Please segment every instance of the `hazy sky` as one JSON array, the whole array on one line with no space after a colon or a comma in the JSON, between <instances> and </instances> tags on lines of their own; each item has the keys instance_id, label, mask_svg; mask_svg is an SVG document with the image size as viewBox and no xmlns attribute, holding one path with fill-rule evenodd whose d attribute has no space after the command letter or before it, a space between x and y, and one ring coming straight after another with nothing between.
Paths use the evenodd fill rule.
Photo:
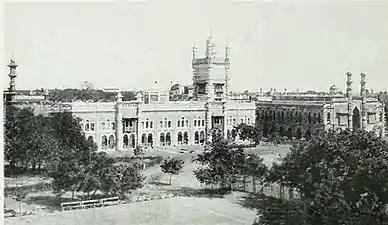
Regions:
<instances>
[{"instance_id":1,"label":"hazy sky","mask_svg":"<svg viewBox=\"0 0 388 225\"><path fill-rule=\"evenodd\" d=\"M349 69L353 74L356 90L359 85L359 73L367 72L367 87L375 90L388 89L388 1L364 2L282 1L251 2L196 0L149 0L144 2L88 3L7 3L4 8L5 16L5 59L14 54L16 62L21 65L18 69L17 88L46 88L79 87L83 81L88 80L98 88L113 87L128 89L140 89L152 87L156 79L163 88L170 86L171 81L186 84L192 84L191 50L194 43L198 48L198 54L204 54L206 39L210 29L220 54L224 54L224 44L229 43L231 50L230 88L236 91L276 88L280 90L313 89L326 91L331 84L336 84L341 90L345 88L345 74ZM7 66L3 70L8 74ZM7 85L9 77L5 77Z\"/></svg>"}]
</instances>

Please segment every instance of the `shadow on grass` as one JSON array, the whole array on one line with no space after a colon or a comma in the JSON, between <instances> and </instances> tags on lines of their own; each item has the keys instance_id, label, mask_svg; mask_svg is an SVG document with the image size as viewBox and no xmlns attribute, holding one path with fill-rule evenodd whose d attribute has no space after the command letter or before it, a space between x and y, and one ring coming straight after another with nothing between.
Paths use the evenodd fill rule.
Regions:
<instances>
[{"instance_id":1,"label":"shadow on grass","mask_svg":"<svg viewBox=\"0 0 388 225\"><path fill-rule=\"evenodd\" d=\"M250 195L243 196L239 202L240 205L244 207L257 210L257 214L260 215L261 224L272 224L295 225L306 224L306 213L303 208L303 203L298 200L282 200L272 197L261 194L248 194Z\"/></svg>"},{"instance_id":2,"label":"shadow on grass","mask_svg":"<svg viewBox=\"0 0 388 225\"><path fill-rule=\"evenodd\" d=\"M57 210L61 209L60 203L67 202L76 201L76 199L66 198L54 196L33 196L31 197L30 197L23 202L26 202L28 204L32 204L42 206L50 211Z\"/></svg>"},{"instance_id":3,"label":"shadow on grass","mask_svg":"<svg viewBox=\"0 0 388 225\"><path fill-rule=\"evenodd\" d=\"M170 186L170 184L166 182L158 181L152 181L148 183L152 185L163 186Z\"/></svg>"},{"instance_id":4,"label":"shadow on grass","mask_svg":"<svg viewBox=\"0 0 388 225\"><path fill-rule=\"evenodd\" d=\"M230 193L230 191L226 189L208 189L206 188L202 189L198 189L186 187L182 187L181 189L167 191L169 192L179 196L188 197L197 197L216 198L222 198L226 195Z\"/></svg>"}]
</instances>

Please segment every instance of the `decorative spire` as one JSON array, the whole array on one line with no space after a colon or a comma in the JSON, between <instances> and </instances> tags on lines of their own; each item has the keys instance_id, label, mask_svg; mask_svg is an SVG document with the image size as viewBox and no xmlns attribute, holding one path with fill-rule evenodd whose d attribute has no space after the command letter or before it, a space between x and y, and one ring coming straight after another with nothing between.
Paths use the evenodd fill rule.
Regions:
<instances>
[{"instance_id":1,"label":"decorative spire","mask_svg":"<svg viewBox=\"0 0 388 225\"><path fill-rule=\"evenodd\" d=\"M212 57L213 53L213 49L212 38L211 29L209 32L209 36L207 40L206 41L206 53L205 51L206 58L208 58Z\"/></svg>"},{"instance_id":2,"label":"decorative spire","mask_svg":"<svg viewBox=\"0 0 388 225\"><path fill-rule=\"evenodd\" d=\"M230 48L228 44L225 46L225 59L227 63L229 60L229 54Z\"/></svg>"},{"instance_id":3,"label":"decorative spire","mask_svg":"<svg viewBox=\"0 0 388 225\"><path fill-rule=\"evenodd\" d=\"M366 105L366 83L365 79L366 75L365 73L361 73L360 76L361 76L361 80L360 82L361 86L360 90L360 94L362 98L361 108L362 112L361 111L362 117L362 128L365 129L367 125Z\"/></svg>"},{"instance_id":4,"label":"decorative spire","mask_svg":"<svg viewBox=\"0 0 388 225\"><path fill-rule=\"evenodd\" d=\"M192 48L192 56L193 60L196 59L197 46L196 48L195 44Z\"/></svg>"},{"instance_id":5,"label":"decorative spire","mask_svg":"<svg viewBox=\"0 0 388 225\"><path fill-rule=\"evenodd\" d=\"M353 82L352 83L351 77L353 75L349 72L346 73L347 77L347 83L346 81L347 86L347 90L348 106L348 128L349 130L353 130L353 108L352 99L352 86L351 86Z\"/></svg>"}]
</instances>

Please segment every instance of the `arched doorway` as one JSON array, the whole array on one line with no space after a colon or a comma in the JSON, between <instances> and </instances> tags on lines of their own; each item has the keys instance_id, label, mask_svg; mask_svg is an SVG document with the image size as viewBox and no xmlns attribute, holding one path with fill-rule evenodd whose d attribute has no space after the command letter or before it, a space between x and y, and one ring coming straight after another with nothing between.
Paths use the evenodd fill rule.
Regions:
<instances>
[{"instance_id":1,"label":"arched doorway","mask_svg":"<svg viewBox=\"0 0 388 225\"><path fill-rule=\"evenodd\" d=\"M287 135L288 139L290 139L291 140L293 136L293 133L291 128L290 127L287 131Z\"/></svg>"},{"instance_id":2,"label":"arched doorway","mask_svg":"<svg viewBox=\"0 0 388 225\"><path fill-rule=\"evenodd\" d=\"M279 132L279 136L281 137L285 136L284 132L284 128L282 127L280 127Z\"/></svg>"},{"instance_id":3,"label":"arched doorway","mask_svg":"<svg viewBox=\"0 0 388 225\"><path fill-rule=\"evenodd\" d=\"M310 129L307 129L304 136L306 140L310 140L311 138L311 133Z\"/></svg>"},{"instance_id":4,"label":"arched doorway","mask_svg":"<svg viewBox=\"0 0 388 225\"><path fill-rule=\"evenodd\" d=\"M110 135L109 138L108 143L108 147L111 149L113 149L115 144L114 136L112 135Z\"/></svg>"},{"instance_id":5,"label":"arched doorway","mask_svg":"<svg viewBox=\"0 0 388 225\"><path fill-rule=\"evenodd\" d=\"M101 145L104 150L107 146L108 144L108 142L107 137L104 135L102 137Z\"/></svg>"},{"instance_id":6,"label":"arched doorway","mask_svg":"<svg viewBox=\"0 0 388 225\"><path fill-rule=\"evenodd\" d=\"M194 144L199 144L199 134L197 130L194 135Z\"/></svg>"},{"instance_id":7,"label":"arched doorway","mask_svg":"<svg viewBox=\"0 0 388 225\"><path fill-rule=\"evenodd\" d=\"M188 133L189 132L185 131L183 137L183 144L187 145L188 143Z\"/></svg>"},{"instance_id":8,"label":"arched doorway","mask_svg":"<svg viewBox=\"0 0 388 225\"><path fill-rule=\"evenodd\" d=\"M166 142L167 146L170 146L171 144L171 135L168 131L166 134Z\"/></svg>"},{"instance_id":9,"label":"arched doorway","mask_svg":"<svg viewBox=\"0 0 388 225\"><path fill-rule=\"evenodd\" d=\"M165 146L165 138L164 133L161 133L160 136L160 144L161 146Z\"/></svg>"},{"instance_id":10,"label":"arched doorway","mask_svg":"<svg viewBox=\"0 0 388 225\"><path fill-rule=\"evenodd\" d=\"M182 133L183 132L178 132L177 139L178 145L181 145L182 143L182 138L183 140Z\"/></svg>"},{"instance_id":11,"label":"arched doorway","mask_svg":"<svg viewBox=\"0 0 388 225\"><path fill-rule=\"evenodd\" d=\"M124 134L123 139L123 148L128 148L129 140L128 139L128 135L126 134Z\"/></svg>"},{"instance_id":12,"label":"arched doorway","mask_svg":"<svg viewBox=\"0 0 388 225\"><path fill-rule=\"evenodd\" d=\"M353 111L353 129L355 130L359 130L361 127L361 123L360 112L358 108L356 106Z\"/></svg>"},{"instance_id":13,"label":"arched doorway","mask_svg":"<svg viewBox=\"0 0 388 225\"><path fill-rule=\"evenodd\" d=\"M149 145L152 147L153 147L153 136L150 132L150 134L148 134L148 140L147 140Z\"/></svg>"},{"instance_id":14,"label":"arched doorway","mask_svg":"<svg viewBox=\"0 0 388 225\"><path fill-rule=\"evenodd\" d=\"M263 125L263 136L265 137L269 137L269 129L268 122L264 122Z\"/></svg>"},{"instance_id":15,"label":"arched doorway","mask_svg":"<svg viewBox=\"0 0 388 225\"><path fill-rule=\"evenodd\" d=\"M135 148L136 144L135 138L135 134L131 134L130 137L130 146L131 148Z\"/></svg>"},{"instance_id":16,"label":"arched doorway","mask_svg":"<svg viewBox=\"0 0 388 225\"><path fill-rule=\"evenodd\" d=\"M300 128L298 128L296 132L296 139L298 139L298 140L302 138L302 133Z\"/></svg>"},{"instance_id":17,"label":"arched doorway","mask_svg":"<svg viewBox=\"0 0 388 225\"><path fill-rule=\"evenodd\" d=\"M205 133L206 132L202 131L200 133L200 144L204 144L205 140Z\"/></svg>"}]
</instances>

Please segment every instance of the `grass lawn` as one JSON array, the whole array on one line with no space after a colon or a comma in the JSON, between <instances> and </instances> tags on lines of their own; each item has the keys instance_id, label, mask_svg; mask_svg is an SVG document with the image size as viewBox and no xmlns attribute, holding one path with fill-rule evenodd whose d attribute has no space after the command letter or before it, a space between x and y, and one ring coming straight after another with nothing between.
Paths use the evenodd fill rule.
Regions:
<instances>
[{"instance_id":1,"label":"grass lawn","mask_svg":"<svg viewBox=\"0 0 388 225\"><path fill-rule=\"evenodd\" d=\"M203 198L179 197L145 202L133 203L103 208L69 211L50 214L43 216L30 216L17 218L7 219L5 224L12 225L26 224L37 225L61 225L78 224L109 225L147 224L148 225L180 225L184 224L201 225L227 225L248 225L252 224L256 214L254 210L245 208L236 203L232 203L226 199L215 198L211 199Z\"/></svg>"},{"instance_id":2,"label":"grass lawn","mask_svg":"<svg viewBox=\"0 0 388 225\"><path fill-rule=\"evenodd\" d=\"M226 224L234 225L243 224L251 225L255 217L255 211L241 206L237 201L231 201L227 198L208 198L195 196L189 197L182 197L154 200L147 202L134 202L129 204L102 208L50 213L33 209L45 206L54 207L53 203L54 195L50 192L40 192L36 193L30 193L27 197L27 201L22 205L23 211L33 211L37 215L6 219L6 224L107 224L131 224L136 225L145 224L149 225L158 224L191 224L195 225ZM165 148L163 149L150 149L146 150L146 155L151 154L166 156L173 156L185 161L185 165L181 174L172 178L172 185L163 185L163 183L167 183L169 179L167 175L161 172L159 165L154 166L146 169L143 173L146 177L146 181L144 187L137 190L133 191L133 195L144 193L156 193L186 189L197 190L201 188L201 186L194 176L193 172L199 165L191 163L192 157L196 155L195 153L180 153L180 148ZM283 157L289 150L289 146L267 146L259 145L258 147L246 149L246 153L254 153L264 158L264 163L269 166L279 158L279 154ZM18 204L11 199L6 198L6 205L10 208L18 209ZM153 183L152 177L159 176L161 184ZM123 156L124 152L112 152L113 156ZM70 198L70 193L66 193L63 197ZM193 149L187 146L187 149Z\"/></svg>"}]
</instances>

